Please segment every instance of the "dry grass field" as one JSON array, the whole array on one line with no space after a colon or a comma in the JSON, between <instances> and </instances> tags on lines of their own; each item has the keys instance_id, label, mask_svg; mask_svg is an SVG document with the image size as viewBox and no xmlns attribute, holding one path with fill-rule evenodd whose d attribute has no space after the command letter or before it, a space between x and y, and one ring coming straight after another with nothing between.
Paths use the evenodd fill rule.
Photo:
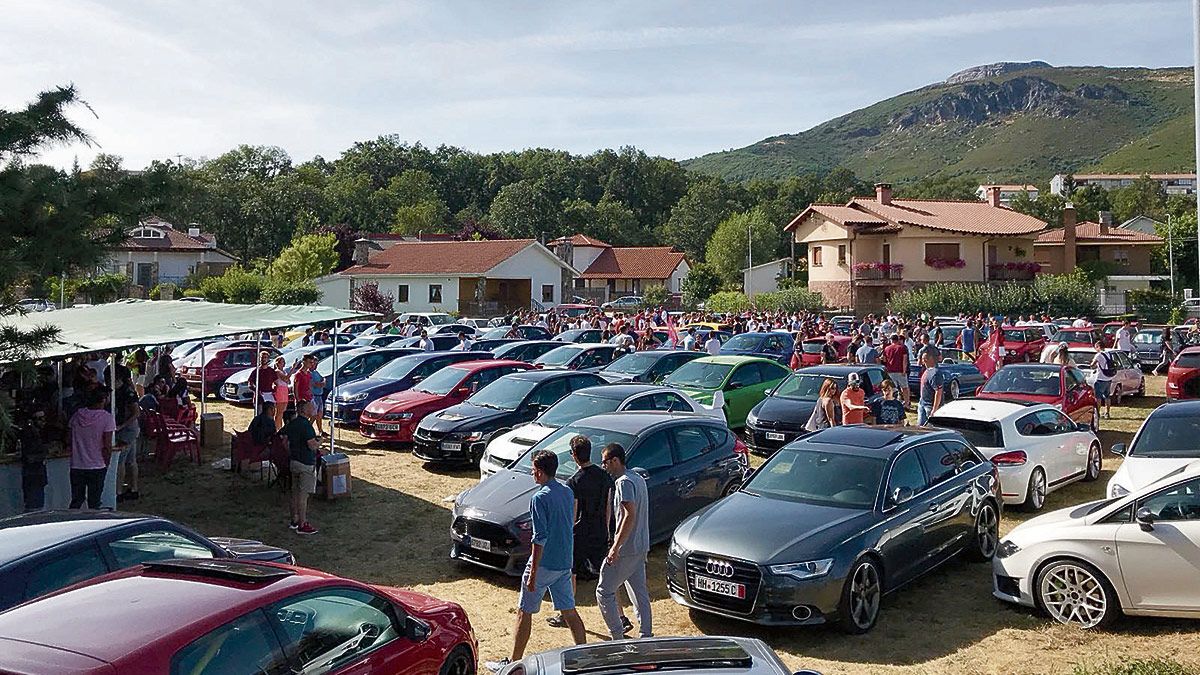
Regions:
<instances>
[{"instance_id":1,"label":"dry grass field","mask_svg":"<svg viewBox=\"0 0 1200 675\"><path fill-rule=\"evenodd\" d=\"M177 519L208 534L250 537L292 548L301 564L376 583L405 586L461 603L468 611L480 640L483 660L508 655L518 581L499 574L449 561L449 518L447 499L479 480L476 470L429 469L404 450L373 445L353 431L340 433L339 447L350 455L354 478L352 499L332 503L314 502L311 519L321 532L313 537L301 537L288 530L286 497L253 479L210 468L209 461L221 455L209 453L200 467L179 461L166 475L150 470L137 509ZM1200 622L1137 619L1122 621L1111 631L1086 632L1052 624L1044 617L1001 604L990 596L990 566L954 562L886 599L878 626L867 636L849 637L829 628L769 629L688 611L668 599L662 574L666 544L654 548L649 564L656 635L731 634L760 637L772 645L791 668L812 667L827 673L1068 673L1132 659L1164 658L1200 668ZM1162 401L1153 396L1114 410L1113 420L1102 422L1104 447L1129 439L1149 411ZM1048 496L1048 510L1099 498L1119 458L1106 452L1104 474L1100 482L1076 484ZM580 585L581 612L591 639L601 639L602 625L595 603L593 582ZM569 632L548 627L537 618L530 649L537 650L561 646L569 641ZM210 402L209 411L224 412L226 429L245 429L251 415L246 409ZM1007 511L1002 528L1006 532L1028 516ZM1148 381L1150 393L1163 392L1163 377ZM1199 576L1181 583L1200 583Z\"/></svg>"}]
</instances>

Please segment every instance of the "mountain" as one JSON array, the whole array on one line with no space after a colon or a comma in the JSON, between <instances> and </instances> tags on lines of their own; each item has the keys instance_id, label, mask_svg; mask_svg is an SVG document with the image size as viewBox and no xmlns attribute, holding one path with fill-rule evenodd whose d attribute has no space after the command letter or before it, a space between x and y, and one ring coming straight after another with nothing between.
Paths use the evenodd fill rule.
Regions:
<instances>
[{"instance_id":1,"label":"mountain","mask_svg":"<svg viewBox=\"0 0 1200 675\"><path fill-rule=\"evenodd\" d=\"M1096 171L1127 172L1194 172L1192 73L1190 68L1146 69L1142 68L1058 67L1036 62L987 64L960 71L941 82L899 95L826 122L804 132L771 137L742 148L709 154L683 162L689 169L737 180L780 177L847 167L864 179L905 183L936 174L969 176L992 181L1047 181L1054 173Z\"/></svg>"}]
</instances>

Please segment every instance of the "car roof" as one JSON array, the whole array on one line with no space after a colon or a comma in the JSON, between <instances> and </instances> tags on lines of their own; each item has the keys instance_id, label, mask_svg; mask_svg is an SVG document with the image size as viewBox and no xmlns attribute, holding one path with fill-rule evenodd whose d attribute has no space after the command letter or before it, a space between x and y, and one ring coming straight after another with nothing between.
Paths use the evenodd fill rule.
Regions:
<instances>
[{"instance_id":1,"label":"car roof","mask_svg":"<svg viewBox=\"0 0 1200 675\"><path fill-rule=\"evenodd\" d=\"M1149 414L1152 416L1173 418L1174 417L1187 417L1200 416L1200 399L1194 399L1192 400L1172 400L1161 405Z\"/></svg>"},{"instance_id":2,"label":"car roof","mask_svg":"<svg viewBox=\"0 0 1200 675\"><path fill-rule=\"evenodd\" d=\"M518 378L533 381L539 381L548 380L571 376L587 375L592 374L573 370L545 369L535 368L505 375L504 378Z\"/></svg>"},{"instance_id":3,"label":"car roof","mask_svg":"<svg viewBox=\"0 0 1200 675\"><path fill-rule=\"evenodd\" d=\"M1018 412L1039 408L1046 408L1057 409L1052 405L1010 399L966 398L947 402L934 413L934 417L941 416L963 418L984 421L994 422L1002 420Z\"/></svg>"},{"instance_id":4,"label":"car roof","mask_svg":"<svg viewBox=\"0 0 1200 675\"><path fill-rule=\"evenodd\" d=\"M760 362L773 363L777 363L768 359L754 356L738 355L717 355L703 357L694 360L688 363L694 363L698 362L719 364L724 365L738 365L746 363Z\"/></svg>"},{"instance_id":5,"label":"car roof","mask_svg":"<svg viewBox=\"0 0 1200 675\"><path fill-rule=\"evenodd\" d=\"M699 422L714 423L718 421L714 418L689 415L684 417L676 413L654 411L624 411L617 413L607 413L591 416L574 423L570 426L582 426L635 435L643 433L650 428L661 424L683 420L693 423Z\"/></svg>"},{"instance_id":6,"label":"car roof","mask_svg":"<svg viewBox=\"0 0 1200 675\"><path fill-rule=\"evenodd\" d=\"M593 396L618 400L623 400L632 396L653 391L677 391L677 390L659 385L647 383L619 383L615 384L599 385L582 389L576 392Z\"/></svg>"},{"instance_id":7,"label":"car roof","mask_svg":"<svg viewBox=\"0 0 1200 675\"><path fill-rule=\"evenodd\" d=\"M1033 362L1031 363L1013 363L1004 365L1002 368L1022 369L1027 369L1031 370L1038 369L1060 369L1065 367L1059 364L1053 364Z\"/></svg>"},{"instance_id":8,"label":"car roof","mask_svg":"<svg viewBox=\"0 0 1200 675\"><path fill-rule=\"evenodd\" d=\"M878 369L883 367L876 364L827 364L805 367L794 372L805 374L819 374L840 376L844 376L853 373L860 373L865 370L870 369Z\"/></svg>"},{"instance_id":9,"label":"car roof","mask_svg":"<svg viewBox=\"0 0 1200 675\"><path fill-rule=\"evenodd\" d=\"M0 566L65 542L90 536L102 531L145 520L160 520L156 517L140 514L103 511L62 510L34 512L0 519Z\"/></svg>"},{"instance_id":10,"label":"car roof","mask_svg":"<svg viewBox=\"0 0 1200 675\"><path fill-rule=\"evenodd\" d=\"M794 442L795 446L812 446L812 449L843 454L889 456L899 450L908 441L915 438L931 436L955 436L954 432L918 427L888 426L844 425L826 428Z\"/></svg>"},{"instance_id":11,"label":"car roof","mask_svg":"<svg viewBox=\"0 0 1200 675\"><path fill-rule=\"evenodd\" d=\"M453 368L469 372L473 372L502 367L509 367L514 366L524 368L530 368L529 364L523 361L511 360L479 359L475 359L451 364L446 367Z\"/></svg>"}]
</instances>

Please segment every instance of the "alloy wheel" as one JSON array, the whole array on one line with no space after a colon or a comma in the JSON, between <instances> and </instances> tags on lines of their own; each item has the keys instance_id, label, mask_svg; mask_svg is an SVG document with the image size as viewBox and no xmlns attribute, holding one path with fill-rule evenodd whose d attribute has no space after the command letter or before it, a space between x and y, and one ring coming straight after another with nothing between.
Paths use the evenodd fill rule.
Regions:
<instances>
[{"instance_id":1,"label":"alloy wheel","mask_svg":"<svg viewBox=\"0 0 1200 675\"><path fill-rule=\"evenodd\" d=\"M984 560L991 560L995 553L999 542L998 525L998 517L994 506L990 503L985 503L980 509L976 519L976 537L979 554Z\"/></svg>"},{"instance_id":2,"label":"alloy wheel","mask_svg":"<svg viewBox=\"0 0 1200 675\"><path fill-rule=\"evenodd\" d=\"M1099 479L1102 469L1102 454L1098 445L1092 445L1089 451L1085 480L1092 481Z\"/></svg>"},{"instance_id":3,"label":"alloy wheel","mask_svg":"<svg viewBox=\"0 0 1200 675\"><path fill-rule=\"evenodd\" d=\"M1100 419L1099 406L1097 405L1093 411L1091 423L1091 427L1093 431L1098 432L1100 424Z\"/></svg>"},{"instance_id":4,"label":"alloy wheel","mask_svg":"<svg viewBox=\"0 0 1200 675\"><path fill-rule=\"evenodd\" d=\"M1074 623L1086 628L1092 628L1101 623L1107 613L1109 600L1107 592L1100 580L1095 577L1090 570L1069 562L1062 562L1055 565L1043 573L1039 585L1039 592L1042 603L1048 613L1057 621L1065 624Z\"/></svg>"},{"instance_id":5,"label":"alloy wheel","mask_svg":"<svg viewBox=\"0 0 1200 675\"><path fill-rule=\"evenodd\" d=\"M958 380L952 380L950 384L949 389L950 400L957 400L960 395L960 386Z\"/></svg>"},{"instance_id":6,"label":"alloy wheel","mask_svg":"<svg viewBox=\"0 0 1200 675\"><path fill-rule=\"evenodd\" d=\"M1029 509L1033 511L1039 510L1044 506L1047 489L1045 473L1039 468L1036 467L1031 478L1027 498L1029 502Z\"/></svg>"},{"instance_id":7,"label":"alloy wheel","mask_svg":"<svg viewBox=\"0 0 1200 675\"><path fill-rule=\"evenodd\" d=\"M855 570L852 578L850 592L850 611L851 619L857 627L864 630L870 628L876 619L879 609L881 594L878 571L874 564L869 561L862 561Z\"/></svg>"}]
</instances>

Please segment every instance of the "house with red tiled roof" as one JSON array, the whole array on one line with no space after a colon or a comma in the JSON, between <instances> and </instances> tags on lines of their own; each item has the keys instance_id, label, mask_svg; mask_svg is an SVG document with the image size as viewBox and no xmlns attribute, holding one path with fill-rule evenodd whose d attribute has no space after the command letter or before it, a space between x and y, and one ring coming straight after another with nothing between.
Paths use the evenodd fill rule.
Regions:
<instances>
[{"instance_id":1,"label":"house with red tiled roof","mask_svg":"<svg viewBox=\"0 0 1200 675\"><path fill-rule=\"evenodd\" d=\"M844 204L813 204L798 215L784 228L801 248L806 248L810 289L820 293L830 307L853 309L856 313L881 312L895 292L939 281L979 282L1032 281L1037 270L1031 257L1036 236L1046 229L1046 223L1000 205L999 190L991 189L987 201L914 200L893 198L890 184L877 184L875 198L855 198Z\"/></svg>"},{"instance_id":2,"label":"house with red tiled roof","mask_svg":"<svg viewBox=\"0 0 1200 675\"><path fill-rule=\"evenodd\" d=\"M395 312L459 312L462 316L491 317L517 310L549 308L562 302L577 271L536 240L530 239L446 241L396 241L384 249L379 243L364 238L357 242L354 265L340 272L319 278L315 282L323 296L322 305L348 308L355 287L374 282L381 292L392 296Z\"/></svg>"},{"instance_id":3,"label":"house with red tiled roof","mask_svg":"<svg viewBox=\"0 0 1200 675\"><path fill-rule=\"evenodd\" d=\"M135 284L148 291L161 283L181 284L189 275L204 276L220 275L239 261L233 255L219 248L215 235L203 232L195 223L184 229L156 216L150 216L140 221L137 226L128 230L127 237L123 242L108 249L103 267L126 276Z\"/></svg>"},{"instance_id":4,"label":"house with red tiled roof","mask_svg":"<svg viewBox=\"0 0 1200 675\"><path fill-rule=\"evenodd\" d=\"M684 254L670 247L614 247L600 240L580 234L551 241L556 254L581 272L574 282L575 294L601 304L623 296L642 294L646 288L655 285L665 286L670 293L681 293L681 285L690 268Z\"/></svg>"}]
</instances>

